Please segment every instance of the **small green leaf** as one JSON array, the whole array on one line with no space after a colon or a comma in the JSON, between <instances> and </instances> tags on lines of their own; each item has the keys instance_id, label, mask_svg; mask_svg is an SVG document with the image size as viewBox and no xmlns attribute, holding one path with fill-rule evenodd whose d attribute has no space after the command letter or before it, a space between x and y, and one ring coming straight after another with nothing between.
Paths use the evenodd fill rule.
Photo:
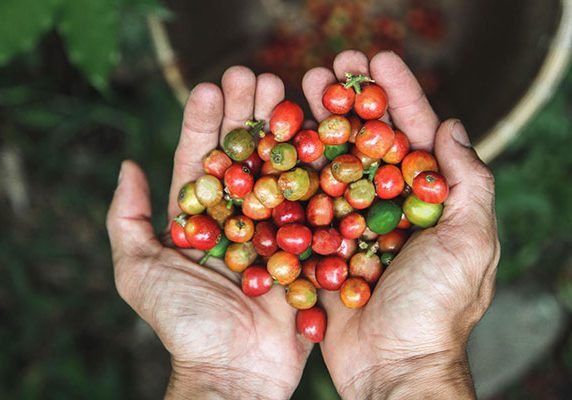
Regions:
<instances>
[{"instance_id":1,"label":"small green leaf","mask_svg":"<svg viewBox=\"0 0 572 400\"><path fill-rule=\"evenodd\" d=\"M82 71L93 86L102 92L107 91L109 74L119 61L119 0L65 0L62 4L58 29L66 44L68 55L72 63Z\"/></svg>"},{"instance_id":2,"label":"small green leaf","mask_svg":"<svg viewBox=\"0 0 572 400\"><path fill-rule=\"evenodd\" d=\"M2 0L0 3L0 66L7 64L14 56L25 51L29 50L34 47L42 35L53 26L55 13L58 0Z\"/></svg>"}]
</instances>

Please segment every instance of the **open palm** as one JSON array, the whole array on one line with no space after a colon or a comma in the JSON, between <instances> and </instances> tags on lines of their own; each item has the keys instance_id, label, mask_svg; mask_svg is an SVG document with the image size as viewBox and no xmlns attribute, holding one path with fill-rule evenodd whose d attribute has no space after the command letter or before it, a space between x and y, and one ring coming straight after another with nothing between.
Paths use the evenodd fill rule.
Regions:
<instances>
[{"instance_id":1,"label":"open palm","mask_svg":"<svg viewBox=\"0 0 572 400\"><path fill-rule=\"evenodd\" d=\"M275 287L263 297L250 298L241 293L239 275L230 271L221 260L211 259L206 267L196 264L201 252L174 249L157 238L150 223L151 210L148 184L142 171L135 163L128 161L123 164L119 183L108 216L108 226L113 252L117 288L120 294L155 331L172 356L173 373L168 394L178 395L187 390L195 396L210 392L233 398L288 398L297 386L311 345L302 342L295 334L295 311L285 301L283 288ZM199 84L193 90L186 105L180 141L174 157L174 169L168 211L169 220L179 213L176 200L179 188L185 183L203 175L201 159L219 144L225 133L253 118L267 120L272 110L284 97L284 86L275 75L264 74L257 77L246 67L232 67L222 76L222 89L213 84Z\"/></svg>"},{"instance_id":2,"label":"open palm","mask_svg":"<svg viewBox=\"0 0 572 400\"><path fill-rule=\"evenodd\" d=\"M405 64L394 53L380 53L370 61L359 51L346 51L336 56L333 72L324 68L311 69L304 78L304 89L315 117L320 120L329 114L321 104L321 94L328 83L342 79L346 72L371 76L388 91L389 115L383 116L408 135L413 149L434 150L442 172L448 180L451 190L442 218L436 227L418 232L410 239L381 278L368 304L361 310L349 310L342 305L338 293L321 291L320 297L328 312L328 331L322 346L324 358L336 387L344 398L369 398L374 392L379 399L389 392L398 390L390 386L404 380L409 372L419 379L428 374L435 390L441 390L439 398L447 397L438 383L460 373L459 379L470 379L466 365L465 344L471 329L481 317L492 299L499 249L494 211L494 188L492 176L471 148L461 123L453 120L440 124L417 82ZM431 394L425 385L422 394L398 392L397 398L430 398ZM456 398L471 395L461 391L472 385L466 385L456 394ZM431 376L432 371L443 376ZM414 385L410 381L408 391Z\"/></svg>"},{"instance_id":3,"label":"open palm","mask_svg":"<svg viewBox=\"0 0 572 400\"><path fill-rule=\"evenodd\" d=\"M409 136L413 149L433 150L452 189L439 226L418 233L410 240L381 278L368 305L359 311L343 308L337 293L321 291L320 298L328 313L328 330L322 346L324 358L335 384L342 396L352 398L371 397L371 389L380 394L408 374L411 361L428 371L435 370L444 377L451 371L440 371L441 365L466 367L465 343L471 328L482 315L492 297L498 252L492 177L471 148L459 122L440 123L412 74L394 53L379 53L370 62L362 53L347 50L336 57L333 72L325 68L311 69L303 79L303 88L315 118L322 121L328 114L320 100L328 83L343 79L345 72L370 75L389 93L389 119ZM154 329L173 357L173 374L168 394L186 396L212 393L231 398L287 398L297 386L311 346L296 335L294 326L295 312L285 301L283 288L275 287L262 298L248 298L240 291L238 275L230 272L220 260L212 260L206 268L197 264L198 252L176 250L158 240L149 222L151 213L147 181L141 169L133 162L125 162L108 217L108 228L112 244L117 286L121 295ZM222 77L222 90L214 84L201 84L195 87L186 106L181 136L174 160L174 169L168 212L170 219L178 213L176 198L179 187L203 174L201 161L206 153L217 146L225 133L253 118L267 120L273 108L285 95L281 80L270 74L256 76L245 67L231 67Z\"/></svg>"}]
</instances>

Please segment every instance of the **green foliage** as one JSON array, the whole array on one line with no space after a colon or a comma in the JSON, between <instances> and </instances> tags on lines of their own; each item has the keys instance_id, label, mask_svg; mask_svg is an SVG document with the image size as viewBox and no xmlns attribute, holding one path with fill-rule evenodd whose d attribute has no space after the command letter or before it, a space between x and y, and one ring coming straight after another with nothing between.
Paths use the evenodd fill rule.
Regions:
<instances>
[{"instance_id":1,"label":"green foliage","mask_svg":"<svg viewBox=\"0 0 572 400\"><path fill-rule=\"evenodd\" d=\"M93 86L102 92L107 92L109 75L120 59L119 22L123 11L142 14L155 14L165 17L169 14L160 6L157 0L3 0L0 4L0 66L8 64L15 56L34 48L44 33L55 28L65 41L68 56L71 61L85 76Z\"/></svg>"},{"instance_id":2,"label":"green foliage","mask_svg":"<svg viewBox=\"0 0 572 400\"><path fill-rule=\"evenodd\" d=\"M506 282L518 277L530 267L545 274L559 269L567 246L572 243L572 186L570 180L572 169L572 121L569 115L572 96L571 84L572 74L571 69L564 84L541 113L534 117L519 137L492 167L496 178L496 202L499 221L499 230L502 247L502 256L498 274L500 282Z\"/></svg>"},{"instance_id":3,"label":"green foliage","mask_svg":"<svg viewBox=\"0 0 572 400\"><path fill-rule=\"evenodd\" d=\"M567 279L561 282L558 288L558 296L561 303L566 308L570 311L572 311L572 277L567 277ZM570 354L571 368L572 366L572 346L570 349ZM571 339L571 345L572 343L572 337Z\"/></svg>"},{"instance_id":4,"label":"green foliage","mask_svg":"<svg viewBox=\"0 0 572 400\"><path fill-rule=\"evenodd\" d=\"M118 26L119 12L119 0L70 0L62 2L60 18L58 24L58 30L65 41L69 58L85 75L96 88L103 91L107 90L107 77L119 60Z\"/></svg>"},{"instance_id":5,"label":"green foliage","mask_svg":"<svg viewBox=\"0 0 572 400\"><path fill-rule=\"evenodd\" d=\"M148 82L137 95L126 97L116 94L113 102L101 98L71 97L55 92L45 92L29 87L0 87L0 138L18 149L27 173L25 182L30 194L30 207L23 216L14 217L4 198L0 196L0 217L8 234L0 237L0 315L3 320L0 332L0 398L54 399L71 398L115 399L134 398L157 398L161 393L140 397L138 379L133 377L135 367L131 346L135 316L115 291L108 243L104 222L108 204L114 189L121 160L129 156L141 162L153 183L154 204L158 210L165 209L171 156L180 126L180 109L168 88L158 78ZM157 230L165 226L164 214L157 211ZM168 375L168 362L164 362L163 371ZM156 118L156 113L167 119Z\"/></svg>"},{"instance_id":6,"label":"green foliage","mask_svg":"<svg viewBox=\"0 0 572 400\"><path fill-rule=\"evenodd\" d=\"M334 400L340 398L327 371L327 369L322 357L320 347L315 345L309 357L301 382L292 397L292 400L304 400L308 399L321 400Z\"/></svg>"},{"instance_id":7,"label":"green foliage","mask_svg":"<svg viewBox=\"0 0 572 400\"><path fill-rule=\"evenodd\" d=\"M52 27L54 22L58 4L58 0L2 0L0 3L0 66L7 64L16 55L22 52L30 50L37 42L42 35Z\"/></svg>"},{"instance_id":8,"label":"green foliage","mask_svg":"<svg viewBox=\"0 0 572 400\"><path fill-rule=\"evenodd\" d=\"M40 43L41 51L24 52L2 67L0 75L0 152L9 147L15 150L23 171L23 184L27 190L29 205L23 214L16 215L5 195L9 184L4 179L4 169L0 174L0 219L4 224L0 242L0 374L0 399L52 399L75 398L113 399L136 398L140 399L159 398L164 390L169 369L168 359L159 345L144 363L146 369L157 364L156 390L146 393L141 383L142 367L136 358L138 351L148 352L154 342L134 346L135 315L117 294L114 287L109 245L105 230L105 214L116 183L121 160L128 157L141 162L152 181L154 204L158 210L165 209L172 152L178 138L181 110L157 70L139 66L144 59L148 66L154 59L147 34L145 15L153 1L122 0L120 4L121 28L113 41L121 44L122 62L129 66L129 77L104 98L95 93L66 63L52 58L60 55L60 41L52 34ZM61 29L64 0L60 1L50 20L51 27ZM89 23L85 5L82 16L85 29L102 29L96 14ZM5 19L6 0L0 0L0 30L7 29L1 20ZM157 230L165 227L164 214L158 211L155 215ZM9 28L12 35L23 32L16 22ZM41 6L28 4L28 16L33 14L32 8ZM4 49L5 35L0 35L0 48ZM70 44L62 33L61 37L69 50ZM74 45L81 46L82 40L75 40ZM97 13L95 4L89 13ZM51 69L55 60L58 70ZM97 47L98 38L90 44Z\"/></svg>"}]
</instances>

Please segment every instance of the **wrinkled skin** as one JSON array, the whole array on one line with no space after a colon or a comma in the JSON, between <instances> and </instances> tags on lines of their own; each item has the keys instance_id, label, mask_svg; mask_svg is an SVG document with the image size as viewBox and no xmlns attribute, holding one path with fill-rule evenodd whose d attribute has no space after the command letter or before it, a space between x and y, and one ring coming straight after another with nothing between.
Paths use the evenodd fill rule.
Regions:
<instances>
[{"instance_id":1,"label":"wrinkled skin","mask_svg":"<svg viewBox=\"0 0 572 400\"><path fill-rule=\"evenodd\" d=\"M294 310L284 301L284 289L275 287L263 297L249 298L241 292L239 275L228 270L221 260L210 258L206 267L196 264L203 252L170 248L172 244L158 239L150 225L151 209L148 184L142 171L134 162L128 161L122 165L119 183L108 216L107 223L112 246L117 289L123 298L155 331L171 355L173 371L166 398L198 398L216 395L228 398L288 398L297 386L311 345L296 335ZM210 83L200 84L193 89L185 109L181 137L176 151L168 214L169 219L178 214L176 196L179 189L186 181L196 179L202 175L202 157L218 145L224 134L253 118L268 120L273 107L283 99L284 87L279 78L270 74L256 76L245 67L232 67L226 71L222 79L222 89Z\"/></svg>"},{"instance_id":2,"label":"wrinkled skin","mask_svg":"<svg viewBox=\"0 0 572 400\"><path fill-rule=\"evenodd\" d=\"M361 52L347 51L336 56L333 72L325 68L312 69L303 78L303 88L315 118L320 121L329 115L320 101L325 86L343 78L345 72L369 75L388 92L390 117L396 126L408 134L412 149L434 150L442 172L452 187L439 225L413 236L384 273L366 307L350 311L342 305L337 294L321 291L320 298L328 314L327 336L321 346L325 361L337 389L344 398L443 398L469 398L474 396L465 351L467 337L492 300L499 249L494 212L493 177L471 149L459 123L455 121L440 123L411 73L394 53L379 53L370 62ZM207 267L197 266L197 252L173 249L158 240L150 224L151 211L148 186L142 171L133 162L125 162L108 217L108 228L112 245L116 282L119 293L156 332L172 357L173 371L166 398L203 398L213 394L231 398L288 398L298 384L310 347L295 335L295 311L285 303L283 290L276 287L260 298L249 298L240 292L238 275L229 272L220 261L212 260ZM232 67L222 77L222 91L213 84L199 84L192 92L186 108L181 139L176 152L169 206L169 219L178 214L176 195L181 185L202 175L201 157L217 146L220 135L242 125L251 118L268 120L272 109L284 97L283 84L274 76L266 74L257 77L244 67Z\"/></svg>"},{"instance_id":3,"label":"wrinkled skin","mask_svg":"<svg viewBox=\"0 0 572 400\"><path fill-rule=\"evenodd\" d=\"M303 87L315 117L319 119L327 115L316 95L333 80L342 78L345 72L369 75L386 90L389 98L389 113L394 124L409 136L412 149L422 149L435 152L442 173L447 179L451 188L443 216L437 226L417 233L410 239L382 276L365 308L350 311L342 305L336 293L320 292L320 298L328 313L328 331L321 345L324 358L334 383L343 398L405 398L470 398L474 395L465 352L466 341L471 330L490 304L494 291L494 280L500 251L494 209L494 181L490 172L471 148L460 122L453 120L440 123L412 74L394 53L379 53L369 61L361 52L347 51L338 55L334 63L334 72L321 68L312 69L305 75Z\"/></svg>"}]
</instances>

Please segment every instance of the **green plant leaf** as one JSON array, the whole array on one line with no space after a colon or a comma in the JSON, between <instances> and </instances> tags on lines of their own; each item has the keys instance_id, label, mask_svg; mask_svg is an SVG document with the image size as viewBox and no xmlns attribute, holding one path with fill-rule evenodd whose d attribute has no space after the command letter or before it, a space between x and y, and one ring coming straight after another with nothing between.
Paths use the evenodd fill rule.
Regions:
<instances>
[{"instance_id":1,"label":"green plant leaf","mask_svg":"<svg viewBox=\"0 0 572 400\"><path fill-rule=\"evenodd\" d=\"M2 0L0 3L0 66L7 64L15 55L31 49L38 41L42 34L49 30L53 26L56 7L58 4L58 0Z\"/></svg>"},{"instance_id":2,"label":"green plant leaf","mask_svg":"<svg viewBox=\"0 0 572 400\"><path fill-rule=\"evenodd\" d=\"M65 0L62 4L58 29L65 42L69 60L81 70L93 86L102 92L107 92L109 74L119 61L119 0Z\"/></svg>"}]
</instances>

